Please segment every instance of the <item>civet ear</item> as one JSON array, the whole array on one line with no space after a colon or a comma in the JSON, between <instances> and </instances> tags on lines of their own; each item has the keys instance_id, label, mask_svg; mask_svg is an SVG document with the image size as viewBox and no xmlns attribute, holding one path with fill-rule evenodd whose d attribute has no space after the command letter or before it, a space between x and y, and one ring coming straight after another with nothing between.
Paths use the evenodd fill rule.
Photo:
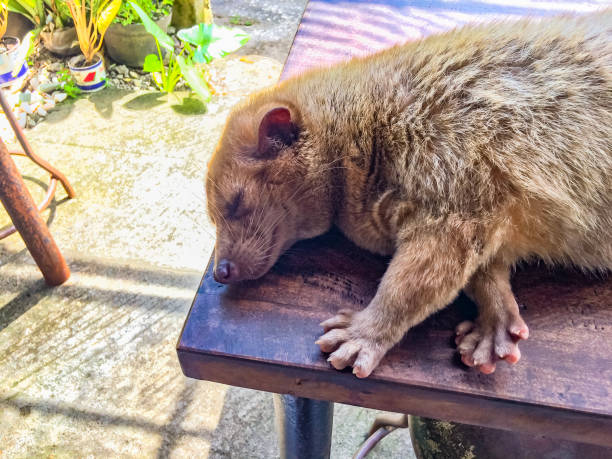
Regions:
<instances>
[{"instance_id":1,"label":"civet ear","mask_svg":"<svg viewBox=\"0 0 612 459\"><path fill-rule=\"evenodd\" d=\"M284 107L277 107L267 112L262 119L259 127L258 144L256 155L261 158L271 158L276 156L280 150L293 144L296 140L298 136L298 130L296 124L292 122L291 114L288 108Z\"/></svg>"}]
</instances>

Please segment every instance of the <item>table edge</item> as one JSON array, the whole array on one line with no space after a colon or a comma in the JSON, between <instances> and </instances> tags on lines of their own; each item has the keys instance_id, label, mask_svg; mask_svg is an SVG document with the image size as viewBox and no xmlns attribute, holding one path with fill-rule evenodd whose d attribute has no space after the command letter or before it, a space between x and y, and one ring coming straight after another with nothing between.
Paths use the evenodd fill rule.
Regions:
<instances>
[{"instance_id":1,"label":"table edge","mask_svg":"<svg viewBox=\"0 0 612 459\"><path fill-rule=\"evenodd\" d=\"M238 368L232 358L224 355L203 354L179 347L177 351L181 368L185 376L225 384L263 391L324 400L375 409L393 411L498 429L546 435L563 439L612 447L612 415L590 412L583 412L545 405L539 405L472 394L408 385L373 379L355 380L359 387L352 387L353 374L334 371L320 373L313 379L309 369L300 367L289 367L276 363L242 359ZM240 378L237 372L250 374L248 378ZM498 415L501 409L505 414L501 419Z\"/></svg>"}]
</instances>

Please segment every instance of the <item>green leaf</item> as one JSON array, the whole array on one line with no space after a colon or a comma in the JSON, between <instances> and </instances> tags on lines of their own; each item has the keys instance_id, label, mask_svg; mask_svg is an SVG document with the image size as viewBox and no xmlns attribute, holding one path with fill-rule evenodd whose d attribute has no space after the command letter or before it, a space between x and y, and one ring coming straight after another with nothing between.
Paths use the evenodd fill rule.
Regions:
<instances>
[{"instance_id":1,"label":"green leaf","mask_svg":"<svg viewBox=\"0 0 612 459\"><path fill-rule=\"evenodd\" d=\"M45 5L43 0L36 0L35 4L36 6L36 14L39 19L39 23L42 27L43 26L45 22L45 15L46 17L45 10Z\"/></svg>"},{"instance_id":2,"label":"green leaf","mask_svg":"<svg viewBox=\"0 0 612 459\"><path fill-rule=\"evenodd\" d=\"M193 54L193 59L198 63L209 63L212 61L213 57L209 55L207 51L212 41L213 25L201 23L187 29L181 29L176 35L184 42L197 46Z\"/></svg>"},{"instance_id":3,"label":"green leaf","mask_svg":"<svg viewBox=\"0 0 612 459\"><path fill-rule=\"evenodd\" d=\"M161 72L163 68L163 64L160 60L158 56L154 54L150 54L145 57L143 68L143 71L152 73L155 72Z\"/></svg>"},{"instance_id":4,"label":"green leaf","mask_svg":"<svg viewBox=\"0 0 612 459\"><path fill-rule=\"evenodd\" d=\"M140 18L146 30L155 37L161 46L168 50L172 52L174 49L174 43L173 39L160 28L144 11L141 7L132 1L129 1L129 3L136 12Z\"/></svg>"},{"instance_id":5,"label":"green leaf","mask_svg":"<svg viewBox=\"0 0 612 459\"><path fill-rule=\"evenodd\" d=\"M21 46L24 47L25 51L24 59L28 58L34 51L36 46L36 31L30 31L23 37Z\"/></svg>"},{"instance_id":6,"label":"green leaf","mask_svg":"<svg viewBox=\"0 0 612 459\"><path fill-rule=\"evenodd\" d=\"M166 91L169 93L173 92L176 85L179 81L181 77L181 69L177 66L173 66L168 72L167 79L165 83Z\"/></svg>"},{"instance_id":7,"label":"green leaf","mask_svg":"<svg viewBox=\"0 0 612 459\"><path fill-rule=\"evenodd\" d=\"M176 60L179 65L184 79L193 91L206 102L210 101L211 97L210 91L208 85L201 72L193 65L188 63L183 56L176 56Z\"/></svg>"},{"instance_id":8,"label":"green leaf","mask_svg":"<svg viewBox=\"0 0 612 459\"><path fill-rule=\"evenodd\" d=\"M22 42L21 42L16 54L14 63L13 76L17 75L21 69L24 62L33 49L34 45L34 31L29 31L23 38Z\"/></svg>"},{"instance_id":9,"label":"green leaf","mask_svg":"<svg viewBox=\"0 0 612 459\"><path fill-rule=\"evenodd\" d=\"M193 26L189 28L179 30L177 34L180 39L194 45L199 46L207 46L211 43L212 37L213 25L201 23Z\"/></svg>"},{"instance_id":10,"label":"green leaf","mask_svg":"<svg viewBox=\"0 0 612 459\"><path fill-rule=\"evenodd\" d=\"M208 52L212 57L217 58L224 57L232 52L234 52L248 42L249 36L239 29L232 29L220 26L214 26L213 33L213 39L208 49Z\"/></svg>"},{"instance_id":11,"label":"green leaf","mask_svg":"<svg viewBox=\"0 0 612 459\"><path fill-rule=\"evenodd\" d=\"M210 63L212 60L212 56L203 53L202 49L199 47L194 51L193 56L193 60L197 63Z\"/></svg>"},{"instance_id":12,"label":"green leaf","mask_svg":"<svg viewBox=\"0 0 612 459\"><path fill-rule=\"evenodd\" d=\"M161 79L161 75L158 73L152 73L152 77L154 82L160 91L164 91L164 87L163 82Z\"/></svg>"},{"instance_id":13,"label":"green leaf","mask_svg":"<svg viewBox=\"0 0 612 459\"><path fill-rule=\"evenodd\" d=\"M196 49L193 56L194 60L199 63L209 63L215 58L224 57L244 45L249 39L248 35L238 29L232 29L212 24L199 24L189 28L180 30L177 34L182 41L195 45Z\"/></svg>"},{"instance_id":14,"label":"green leaf","mask_svg":"<svg viewBox=\"0 0 612 459\"><path fill-rule=\"evenodd\" d=\"M122 3L122 0L111 0L105 7L102 11L98 13L96 23L95 22L99 36L103 37L106 31L115 17Z\"/></svg>"},{"instance_id":15,"label":"green leaf","mask_svg":"<svg viewBox=\"0 0 612 459\"><path fill-rule=\"evenodd\" d=\"M32 23L36 23L35 17L36 15L36 4L35 0L9 0L8 5L8 10L22 15L28 18Z\"/></svg>"}]
</instances>

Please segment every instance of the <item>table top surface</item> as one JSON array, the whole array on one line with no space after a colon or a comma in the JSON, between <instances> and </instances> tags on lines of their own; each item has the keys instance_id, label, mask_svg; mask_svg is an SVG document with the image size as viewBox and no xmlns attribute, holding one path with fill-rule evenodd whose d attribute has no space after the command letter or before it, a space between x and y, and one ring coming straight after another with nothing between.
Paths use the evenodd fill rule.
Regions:
<instances>
[{"instance_id":1,"label":"table top surface","mask_svg":"<svg viewBox=\"0 0 612 459\"><path fill-rule=\"evenodd\" d=\"M521 344L522 360L516 365L499 364L495 374L483 375L460 364L453 342L453 327L462 320L475 317L476 307L462 295L453 304L408 332L403 341L393 348L370 377L360 381L348 370L339 372L330 367L314 342L322 331L318 324L342 308L361 309L367 305L389 260L359 249L336 232L298 244L261 279L227 287L215 282L209 265L182 332L177 348L182 368L187 376L245 387L501 428L543 433L612 447L612 333L612 277L587 276L571 270L550 270L541 266L520 268L511 281L531 338ZM597 3L521 3L520 8L493 3L420 1L355 1L313 0L308 4L285 67L283 77L298 74L315 63L324 65L471 21L496 19L501 15L539 15L572 10L587 11L601 5Z\"/></svg>"}]
</instances>

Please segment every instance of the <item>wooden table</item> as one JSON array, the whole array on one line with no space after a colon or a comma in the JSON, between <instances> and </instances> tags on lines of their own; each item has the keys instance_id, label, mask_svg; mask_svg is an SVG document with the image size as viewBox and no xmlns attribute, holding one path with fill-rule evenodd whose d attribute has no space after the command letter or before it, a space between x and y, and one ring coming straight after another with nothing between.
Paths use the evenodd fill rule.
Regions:
<instances>
[{"instance_id":1,"label":"wooden table","mask_svg":"<svg viewBox=\"0 0 612 459\"><path fill-rule=\"evenodd\" d=\"M349 371L332 370L314 342L322 331L317 324L343 308L360 309L368 305L388 261L359 249L334 231L322 237L297 244L264 278L230 287L214 282L209 264L177 345L178 356L185 376L286 395L275 398L284 457L324 457L329 451L332 401L513 431L545 435L612 448L612 280L586 276L573 271L526 267L513 276L513 285L524 318L530 328L530 339L521 344L522 360L513 367L501 363L494 374L485 376L460 364L453 342L453 327L462 320L476 316L475 306L464 297L411 331L383 360L371 377L360 381ZM323 65L474 20L489 20L501 14L528 15L559 12L535 8L498 6L490 3L464 2L352 1L312 0L305 11L282 77L294 75L313 65ZM589 9L577 3L559 4L559 10Z\"/></svg>"}]
</instances>

